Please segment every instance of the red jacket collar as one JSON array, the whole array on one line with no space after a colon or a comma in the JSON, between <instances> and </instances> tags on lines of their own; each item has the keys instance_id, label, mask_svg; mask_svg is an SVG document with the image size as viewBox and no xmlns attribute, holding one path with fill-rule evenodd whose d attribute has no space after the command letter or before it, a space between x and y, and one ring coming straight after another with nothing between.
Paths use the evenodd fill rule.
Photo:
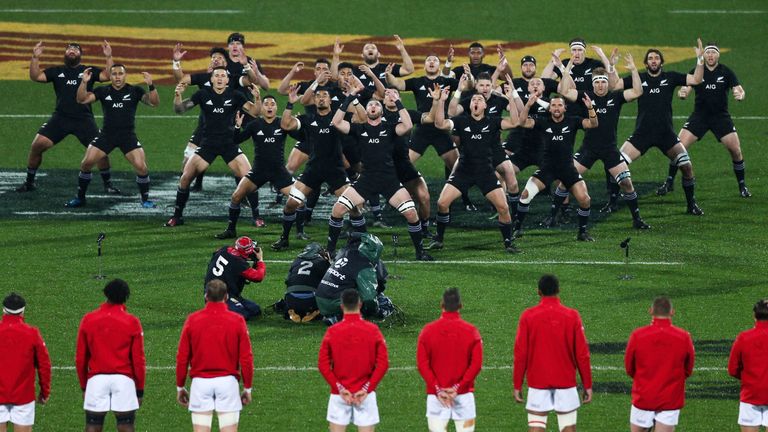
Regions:
<instances>
[{"instance_id":1,"label":"red jacket collar","mask_svg":"<svg viewBox=\"0 0 768 432\"><path fill-rule=\"evenodd\" d=\"M2 317L2 322L7 323L17 323L24 322L24 318L23 315L19 314L3 314Z\"/></svg>"},{"instance_id":2,"label":"red jacket collar","mask_svg":"<svg viewBox=\"0 0 768 432\"><path fill-rule=\"evenodd\" d=\"M459 319L460 317L460 315L458 311L454 312L443 311L441 315L442 318L451 319Z\"/></svg>"},{"instance_id":3,"label":"red jacket collar","mask_svg":"<svg viewBox=\"0 0 768 432\"><path fill-rule=\"evenodd\" d=\"M560 300L558 296L541 296L541 299L540 304L555 305L560 304Z\"/></svg>"},{"instance_id":4,"label":"red jacket collar","mask_svg":"<svg viewBox=\"0 0 768 432\"><path fill-rule=\"evenodd\" d=\"M756 321L755 324L755 328L764 328L762 329L768 328L768 320L763 320L759 321Z\"/></svg>"},{"instance_id":5,"label":"red jacket collar","mask_svg":"<svg viewBox=\"0 0 768 432\"><path fill-rule=\"evenodd\" d=\"M667 318L653 317L652 320L652 325L656 326L665 327L669 327L673 324L671 318Z\"/></svg>"},{"instance_id":6,"label":"red jacket collar","mask_svg":"<svg viewBox=\"0 0 768 432\"><path fill-rule=\"evenodd\" d=\"M216 302L208 301L205 305L205 310L215 311L217 312L225 310L228 310L228 306L227 306L226 302Z\"/></svg>"},{"instance_id":7,"label":"red jacket collar","mask_svg":"<svg viewBox=\"0 0 768 432\"><path fill-rule=\"evenodd\" d=\"M105 310L115 310L115 309L119 310L124 311L127 309L125 304L115 304L108 302L104 302L100 307L100 309Z\"/></svg>"},{"instance_id":8,"label":"red jacket collar","mask_svg":"<svg viewBox=\"0 0 768 432\"><path fill-rule=\"evenodd\" d=\"M344 313L343 320L344 321L361 321L362 319L361 314L359 313Z\"/></svg>"}]
</instances>

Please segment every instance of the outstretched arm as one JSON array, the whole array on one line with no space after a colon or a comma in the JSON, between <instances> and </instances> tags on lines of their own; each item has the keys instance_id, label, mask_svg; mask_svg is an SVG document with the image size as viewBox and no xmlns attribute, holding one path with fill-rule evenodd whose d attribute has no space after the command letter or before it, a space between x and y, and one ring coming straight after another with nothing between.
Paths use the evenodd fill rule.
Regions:
<instances>
[{"instance_id":1,"label":"outstretched arm","mask_svg":"<svg viewBox=\"0 0 768 432\"><path fill-rule=\"evenodd\" d=\"M401 77L409 75L414 72L414 65L412 60L406 49L402 40L398 35L394 35L395 41L396 41L395 45L397 49L400 53L402 58L402 62L399 73Z\"/></svg>"},{"instance_id":2,"label":"outstretched arm","mask_svg":"<svg viewBox=\"0 0 768 432\"><path fill-rule=\"evenodd\" d=\"M291 81L296 73L300 72L304 66L304 62L296 62L280 83L277 90L278 94L287 95L289 91L291 85Z\"/></svg>"},{"instance_id":3,"label":"outstretched arm","mask_svg":"<svg viewBox=\"0 0 768 432\"><path fill-rule=\"evenodd\" d=\"M99 81L108 81L110 78L110 71L114 63L112 55L112 49L108 41L104 40L102 44L102 48L105 59L105 69L100 72L99 77Z\"/></svg>"},{"instance_id":4,"label":"outstretched arm","mask_svg":"<svg viewBox=\"0 0 768 432\"><path fill-rule=\"evenodd\" d=\"M631 71L632 81L632 89L624 90L623 95L626 101L631 101L640 97L643 93L642 85L639 73L633 59L632 55L628 53L625 57L627 63L626 68ZM687 87L683 87L686 88L691 88Z\"/></svg>"},{"instance_id":5,"label":"outstretched arm","mask_svg":"<svg viewBox=\"0 0 768 432\"><path fill-rule=\"evenodd\" d=\"M692 86L700 84L703 80L704 68L704 63L703 54L704 52L701 39L699 37L697 40L697 47L695 47L695 51L697 59L697 64L693 74L686 74L686 85Z\"/></svg>"},{"instance_id":6,"label":"outstretched arm","mask_svg":"<svg viewBox=\"0 0 768 432\"><path fill-rule=\"evenodd\" d=\"M192 108L195 104L192 100L188 99L182 100L183 93L187 86L186 84L181 83L176 86L174 98L174 110L177 114L181 114L187 111Z\"/></svg>"},{"instance_id":7,"label":"outstretched arm","mask_svg":"<svg viewBox=\"0 0 768 432\"><path fill-rule=\"evenodd\" d=\"M147 72L142 72L144 80L148 87L149 91L142 96L141 102L149 106L154 107L159 106L159 96L157 91L153 83L151 75Z\"/></svg>"},{"instance_id":8,"label":"outstretched arm","mask_svg":"<svg viewBox=\"0 0 768 432\"><path fill-rule=\"evenodd\" d=\"M83 104L90 104L96 100L95 95L91 92L87 92L87 86L92 77L92 72L91 68L86 68L83 73L82 79L79 86L78 86L76 98L78 103Z\"/></svg>"},{"instance_id":9,"label":"outstretched arm","mask_svg":"<svg viewBox=\"0 0 768 432\"><path fill-rule=\"evenodd\" d=\"M403 79L394 76L392 72L394 65L393 63L389 63L386 69L386 79L388 84L396 88L400 91L404 91L406 87L405 82ZM402 72L402 65L400 71Z\"/></svg>"},{"instance_id":10,"label":"outstretched arm","mask_svg":"<svg viewBox=\"0 0 768 432\"><path fill-rule=\"evenodd\" d=\"M187 52L186 50L182 51L183 46L181 43L177 43L174 48L173 52L172 61L172 69L175 80L177 84L183 82L186 84L191 84L191 76L188 74L184 74L181 65L181 61L183 57Z\"/></svg>"},{"instance_id":11,"label":"outstretched arm","mask_svg":"<svg viewBox=\"0 0 768 432\"><path fill-rule=\"evenodd\" d=\"M253 117L257 117L261 113L262 103L260 95L259 87L253 83L250 87L251 93L253 97L253 102L247 101L242 107L247 113Z\"/></svg>"},{"instance_id":12,"label":"outstretched arm","mask_svg":"<svg viewBox=\"0 0 768 432\"><path fill-rule=\"evenodd\" d=\"M533 128L536 122L531 118L528 117L529 115L530 108L535 104L538 99L539 98L531 93L528 100L523 109L520 113L518 121L518 125L524 128L529 129Z\"/></svg>"},{"instance_id":13,"label":"outstretched arm","mask_svg":"<svg viewBox=\"0 0 768 432\"><path fill-rule=\"evenodd\" d=\"M283 130L288 131L296 130L300 128L300 124L296 118L292 116L293 104L298 101L298 85L294 84L290 86L288 94L288 102L286 106L282 116L280 126Z\"/></svg>"},{"instance_id":14,"label":"outstretched arm","mask_svg":"<svg viewBox=\"0 0 768 432\"><path fill-rule=\"evenodd\" d=\"M33 49L33 55L30 62L29 76L32 81L44 83L48 81L45 74L40 68L39 63L39 58L42 54L44 48L42 40L35 45Z\"/></svg>"},{"instance_id":15,"label":"outstretched arm","mask_svg":"<svg viewBox=\"0 0 768 432\"><path fill-rule=\"evenodd\" d=\"M338 70L338 66L340 62L340 55L343 51L344 45L340 44L340 38L336 37L333 49L332 61L330 66L331 78L334 81L338 81L339 77Z\"/></svg>"}]
</instances>

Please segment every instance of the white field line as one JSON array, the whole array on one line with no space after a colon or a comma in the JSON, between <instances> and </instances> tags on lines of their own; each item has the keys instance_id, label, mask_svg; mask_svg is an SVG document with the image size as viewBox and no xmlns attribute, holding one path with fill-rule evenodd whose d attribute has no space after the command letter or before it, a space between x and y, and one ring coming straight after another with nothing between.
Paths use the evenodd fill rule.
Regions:
<instances>
[{"instance_id":1,"label":"white field line","mask_svg":"<svg viewBox=\"0 0 768 432\"><path fill-rule=\"evenodd\" d=\"M315 372L319 370L313 366L264 366L254 368L254 372ZM624 371L624 366L610 366L594 365L590 368L594 371ZM482 370L512 370L512 365L484 365ZM418 370L415 366L402 366L398 367L390 367L387 371L409 372ZM726 371L727 367L696 367L695 371L703 372L716 371ZM175 370L175 366L147 366L147 370L151 371L154 370L162 371L169 370ZM74 371L76 366L52 366L52 370Z\"/></svg>"},{"instance_id":2,"label":"white field line","mask_svg":"<svg viewBox=\"0 0 768 432\"><path fill-rule=\"evenodd\" d=\"M536 261L500 260L453 260L423 261L399 260L395 261L389 260L384 261L390 264L418 264L423 264L427 265L434 264L446 264L457 265L466 264L489 265L509 264L524 265L626 265L625 261L579 261L575 260L569 261L542 260ZM663 266L680 266L685 264L681 262L675 262L657 261L645 262L642 261L638 262L631 262L630 265ZM268 263L292 263L292 260L264 260Z\"/></svg>"},{"instance_id":3,"label":"white field line","mask_svg":"<svg viewBox=\"0 0 768 432\"><path fill-rule=\"evenodd\" d=\"M136 119L168 119L191 120L196 120L198 116L166 115L137 115ZM49 118L51 114L0 114L0 119L15 119L38 118ZM731 118L735 120L752 120L763 121L768 120L768 116L732 116ZM626 120L634 120L636 116L620 116L621 119ZM673 116L673 119L687 119L689 116ZM95 115L95 118L103 118L103 115Z\"/></svg>"},{"instance_id":4,"label":"white field line","mask_svg":"<svg viewBox=\"0 0 768 432\"><path fill-rule=\"evenodd\" d=\"M76 8L68 9L40 9L18 8L8 8L6 9L0 9L1 13L51 13L74 14L89 13L96 14L107 13L111 14L115 13L128 14L237 14L243 12L242 10L191 10L169 9L80 9Z\"/></svg>"},{"instance_id":5,"label":"white field line","mask_svg":"<svg viewBox=\"0 0 768 432\"><path fill-rule=\"evenodd\" d=\"M686 9L682 10L669 10L668 13L675 14L764 14L768 11L762 10L695 10Z\"/></svg>"}]
</instances>

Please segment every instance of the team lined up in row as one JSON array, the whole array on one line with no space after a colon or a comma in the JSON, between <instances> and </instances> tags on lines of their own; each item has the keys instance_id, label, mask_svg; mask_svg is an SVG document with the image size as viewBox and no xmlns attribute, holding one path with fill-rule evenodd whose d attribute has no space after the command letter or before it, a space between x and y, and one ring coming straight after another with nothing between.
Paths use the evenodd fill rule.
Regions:
<instances>
[{"instance_id":1,"label":"team lined up in row","mask_svg":"<svg viewBox=\"0 0 768 432\"><path fill-rule=\"evenodd\" d=\"M529 432L545 431L549 412L556 411L560 431L575 431L580 398L577 390L576 371L580 374L585 403L592 401L592 381L589 349L579 312L561 304L559 280L547 274L538 281L539 304L524 311L519 320L514 346L513 384L515 401L523 403L523 381L528 383L527 407ZM251 402L254 371L252 346L245 319L227 309L227 285L217 278L206 283L206 306L188 317L182 329L176 360L177 401L190 410L194 431L209 431L215 410L222 431L236 431L242 406ZM130 292L127 284L118 278L105 286L106 303L83 318L78 332L76 367L84 397L87 431L101 431L107 412L115 412L119 431L134 431L135 414L143 400L146 374L143 333L139 319L126 311L125 304ZM376 389L390 367L386 344L379 327L361 318L361 296L355 288L342 291L339 301L344 318L327 330L318 353L318 369L330 387L327 417L331 431L343 431L352 422L362 431L373 431L379 420ZM417 367L426 385L426 415L430 432L444 432L452 419L457 431L473 432L477 415L474 396L475 380L482 368L483 344L477 328L460 318L461 300L457 288L448 288L441 298L442 317L424 327L417 341ZM668 297L658 297L651 306L652 323L631 333L625 353L625 370L632 379L631 431L673 431L685 401L685 380L694 372L694 348L690 334L670 323L675 312ZM4 299L0 335L0 424L12 422L16 431L31 431L35 410L35 369L39 378L38 403L45 404L50 396L51 363L39 330L23 322L26 301L14 292ZM754 304L755 328L742 332L732 346L728 367L729 375L741 380L739 419L742 431L751 432L768 425L768 363L764 362L768 345L768 299ZM188 374L192 378L190 392L185 387ZM240 392L239 379L245 388Z\"/></svg>"},{"instance_id":2,"label":"team lined up in row","mask_svg":"<svg viewBox=\"0 0 768 432\"><path fill-rule=\"evenodd\" d=\"M365 44L360 68L339 60L344 46L335 43L332 60L319 59L315 64L315 81L289 84L304 64L298 62L281 82L277 92L288 94L289 102L280 118L275 97L259 95L269 84L258 63L244 53L245 36L234 32L228 39L228 50L212 48L210 72L184 74L180 63L186 52L179 43L173 51L173 73L178 83L173 108L180 114L199 104L201 112L197 128L188 145L173 216L165 226L180 226L193 181L220 155L234 172L238 184L229 206L229 225L217 238L234 238L242 200L249 198L255 226L265 225L258 213L258 188L268 182L288 198L283 211L283 232L273 249L287 249L291 229L296 223L299 238L306 239L301 223L310 216L323 182L338 198L330 217L328 249L333 251L346 212L354 229L366 230L361 205L367 200L380 220L380 194L405 217L418 259L431 260L421 243L424 237L432 238L429 249L442 249L452 201L463 195L467 208L475 207L466 197L467 190L475 184L495 207L506 251L518 252L513 240L523 235L522 225L533 197L557 179L551 214L544 224L555 225L570 192L579 204L579 240L592 241L587 228L592 203L581 175L600 159L607 171L610 197L606 210L615 210L620 191L630 208L635 229L651 228L641 219L628 165L653 146L671 158L670 177L681 168L688 213L703 215L695 199L693 169L686 147L711 129L731 152L742 197L751 196L744 182L744 167L738 137L727 110L727 96L730 89L739 101L745 94L733 72L719 62L719 48L714 44L696 46L697 66L688 74L663 71L663 53L653 48L644 57L646 72L639 73L630 54L625 57L631 76L620 79L616 67L619 57L616 49L608 56L598 47L592 47L601 60L586 58L583 38L570 41L571 58L561 61L558 49L537 79L535 57L521 58L521 78L515 78L501 48L498 66L485 65L483 46L475 42L469 49L470 64L451 70L452 51L443 68L437 54L426 57L423 77L402 79L415 69L401 39L395 36L404 64L382 64L376 44ZM159 102L150 75L144 74L150 93L125 83L125 66L111 64L111 48L105 43L108 72L79 65L80 49L75 43L68 46L64 66L40 72L37 61L43 46L36 45L29 76L40 82L53 81L57 92L57 111L38 133L32 147L27 179L20 191L32 190L42 151L69 133L80 134L82 143L93 128L78 128L73 113L93 120L87 104L100 100L105 112L104 128L91 143L82 162L77 196L66 204L70 207L82 207L94 164L103 164L109 151L119 146L135 169L144 207L155 206L148 198L149 182L143 152L134 132L135 111L139 101L154 106ZM425 181L412 164L433 145L450 174L437 202L437 236L429 234L430 198ZM695 87L696 108L678 137L673 131L671 102L676 86L684 97ZM639 104L635 132L617 149L617 127L622 104L638 98ZM255 142L255 159L253 168L237 144L250 138ZM530 165L538 167L521 192L515 175ZM413 91L417 110L406 110L399 99L399 91ZM299 140L285 164L283 146L289 133ZM577 128L586 130L582 147L573 155ZM112 85L90 90L95 77L111 79ZM189 100L181 98L188 84L200 88ZM294 103L301 101L306 113L293 117ZM108 170L101 173L109 191L118 192L109 182ZM294 183L292 175L306 160L306 168ZM657 193L664 194L673 187L669 178ZM512 130L502 144L501 130ZM72 102L70 84L78 83Z\"/></svg>"}]
</instances>

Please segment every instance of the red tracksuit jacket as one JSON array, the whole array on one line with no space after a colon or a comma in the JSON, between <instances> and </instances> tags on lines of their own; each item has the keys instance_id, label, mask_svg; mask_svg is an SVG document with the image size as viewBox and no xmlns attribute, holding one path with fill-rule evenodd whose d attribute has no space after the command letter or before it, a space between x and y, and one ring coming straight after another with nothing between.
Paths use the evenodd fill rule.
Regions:
<instances>
[{"instance_id":1,"label":"red tracksuit jacket","mask_svg":"<svg viewBox=\"0 0 768 432\"><path fill-rule=\"evenodd\" d=\"M450 387L457 385L458 395L474 391L474 381L482 367L483 344L480 334L476 327L460 318L459 312L447 312L443 311L440 319L427 324L420 333L417 345L417 361L418 369L426 384L426 390L428 394L436 394L437 389Z\"/></svg>"},{"instance_id":2,"label":"red tracksuit jacket","mask_svg":"<svg viewBox=\"0 0 768 432\"><path fill-rule=\"evenodd\" d=\"M542 296L539 305L529 308L521 314L514 347L514 364L513 379L514 389L521 390L524 380L527 376L528 386L538 389L569 388L576 386L575 372L578 367L584 389L592 389L589 349L579 313L574 309L563 306L557 296Z\"/></svg>"},{"instance_id":3,"label":"red tracksuit jacket","mask_svg":"<svg viewBox=\"0 0 768 432\"><path fill-rule=\"evenodd\" d=\"M740 401L754 405L768 405L768 321L757 321L754 328L740 333L735 341L731 351L728 368L729 375L741 380L741 386Z\"/></svg>"},{"instance_id":4,"label":"red tracksuit jacket","mask_svg":"<svg viewBox=\"0 0 768 432\"><path fill-rule=\"evenodd\" d=\"M653 318L652 324L636 329L630 336L625 355L625 371L633 379L632 394L632 404L637 408L649 411L661 411L682 409L685 401L685 381L693 372L695 354L692 339L688 332L680 328L673 326L670 319Z\"/></svg>"},{"instance_id":5,"label":"red tracksuit jacket","mask_svg":"<svg viewBox=\"0 0 768 432\"><path fill-rule=\"evenodd\" d=\"M126 311L126 306L106 302L97 309L85 315L82 319L78 333L76 356L76 367L81 388L85 389L88 379L95 375L104 374L122 374L134 380L137 391L144 391L146 369L143 338L143 331L139 319Z\"/></svg>"},{"instance_id":6,"label":"red tracksuit jacket","mask_svg":"<svg viewBox=\"0 0 768 432\"><path fill-rule=\"evenodd\" d=\"M35 367L38 371L39 384L42 395L45 399L50 396L51 364L47 349L38 329L25 323L21 315L4 314L0 323L0 404L22 405L35 401Z\"/></svg>"},{"instance_id":7,"label":"red tracksuit jacket","mask_svg":"<svg viewBox=\"0 0 768 432\"><path fill-rule=\"evenodd\" d=\"M208 302L203 309L189 315L182 329L176 360L176 381L178 388L185 385L188 369L191 378L213 378L231 375L239 379L242 373L242 380L245 388L252 388L254 369L250 338L245 321L241 316L228 310L225 302Z\"/></svg>"},{"instance_id":8,"label":"red tracksuit jacket","mask_svg":"<svg viewBox=\"0 0 768 432\"><path fill-rule=\"evenodd\" d=\"M332 394L339 394L338 384L353 393L365 388L370 393L374 391L388 369L388 356L386 344L382 334L376 325L362 319L359 313L345 313L342 321L330 327L326 332L322 341L318 357L318 369L330 386Z\"/></svg>"}]
</instances>

